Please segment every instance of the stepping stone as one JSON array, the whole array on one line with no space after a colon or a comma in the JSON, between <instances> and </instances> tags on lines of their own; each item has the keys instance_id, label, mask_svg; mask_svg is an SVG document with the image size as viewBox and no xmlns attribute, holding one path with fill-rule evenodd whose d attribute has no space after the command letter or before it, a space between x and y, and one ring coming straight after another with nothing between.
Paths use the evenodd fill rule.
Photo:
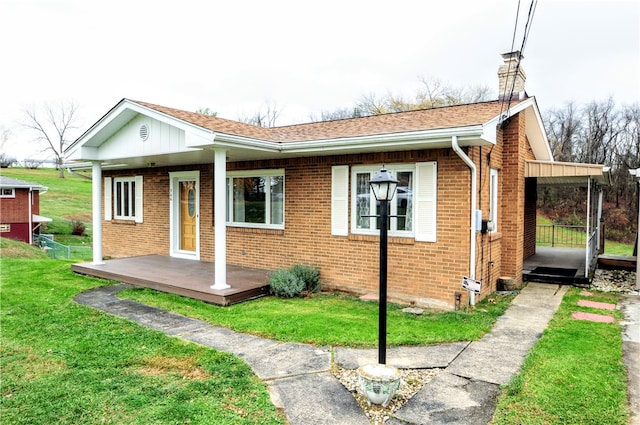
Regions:
<instances>
[{"instance_id":1,"label":"stepping stone","mask_svg":"<svg viewBox=\"0 0 640 425\"><path fill-rule=\"evenodd\" d=\"M417 315L422 315L424 312L424 310L420 308L408 307L401 310L405 313Z\"/></svg>"},{"instance_id":2,"label":"stepping stone","mask_svg":"<svg viewBox=\"0 0 640 425\"><path fill-rule=\"evenodd\" d=\"M574 312L571 317L576 320L582 320L603 323L610 323L614 322L614 318L610 316L581 312Z\"/></svg>"},{"instance_id":3,"label":"stepping stone","mask_svg":"<svg viewBox=\"0 0 640 425\"><path fill-rule=\"evenodd\" d=\"M375 301L377 302L379 297L378 296L377 294L365 294L360 297L360 300L365 301Z\"/></svg>"},{"instance_id":4,"label":"stepping stone","mask_svg":"<svg viewBox=\"0 0 640 425\"><path fill-rule=\"evenodd\" d=\"M581 297L582 296L590 297L593 296L593 293L585 290L582 290L580 293Z\"/></svg>"},{"instance_id":5,"label":"stepping stone","mask_svg":"<svg viewBox=\"0 0 640 425\"><path fill-rule=\"evenodd\" d=\"M577 302L577 306L594 308L606 310L614 310L615 308L615 304L601 302L597 302L585 300L580 300Z\"/></svg>"}]
</instances>

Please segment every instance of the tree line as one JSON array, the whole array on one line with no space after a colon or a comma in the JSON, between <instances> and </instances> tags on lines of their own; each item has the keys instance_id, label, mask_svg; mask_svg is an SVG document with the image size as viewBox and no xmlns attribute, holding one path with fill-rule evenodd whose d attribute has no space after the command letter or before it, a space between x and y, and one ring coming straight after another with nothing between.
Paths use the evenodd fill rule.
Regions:
<instances>
[{"instance_id":1,"label":"tree line","mask_svg":"<svg viewBox=\"0 0 640 425\"><path fill-rule=\"evenodd\" d=\"M610 167L611 185L603 188L603 197L605 208L603 215L607 234L607 238L628 243L633 242L637 236L637 228L638 196L638 184L628 170L640 169L640 104L618 105L611 98L601 101L593 101L579 107L573 102L566 103L563 107L552 109L543 113L543 121L555 161L591 163L601 164ZM579 189L571 188L546 189L539 195L538 207L557 221L573 224L586 214L582 196L574 196Z\"/></svg>"}]
</instances>

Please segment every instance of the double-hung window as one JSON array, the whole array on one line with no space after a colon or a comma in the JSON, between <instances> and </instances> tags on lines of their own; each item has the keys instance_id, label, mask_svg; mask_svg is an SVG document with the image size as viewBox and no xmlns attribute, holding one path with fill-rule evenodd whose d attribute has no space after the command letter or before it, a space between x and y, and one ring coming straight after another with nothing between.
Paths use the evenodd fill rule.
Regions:
<instances>
[{"instance_id":1,"label":"double-hung window","mask_svg":"<svg viewBox=\"0 0 640 425\"><path fill-rule=\"evenodd\" d=\"M284 229L284 169L276 170L256 170L237 172L228 172L227 177L227 203L228 207L226 218L228 224L233 226Z\"/></svg>"},{"instance_id":2,"label":"double-hung window","mask_svg":"<svg viewBox=\"0 0 640 425\"><path fill-rule=\"evenodd\" d=\"M117 177L113 178L109 177L104 177L104 214L105 220L129 220L138 223L143 223L143 176L129 176L127 177Z\"/></svg>"},{"instance_id":3,"label":"double-hung window","mask_svg":"<svg viewBox=\"0 0 640 425\"><path fill-rule=\"evenodd\" d=\"M389 235L399 237L413 237L416 241L427 242L436 242L437 224L437 162L425 162L387 165L386 167L398 181L396 193L389 205ZM380 224L380 208L368 183L380 169L380 164L368 166L359 166L337 165L332 167L332 182L331 189L332 195L331 218L332 236L346 236L350 234L378 235Z\"/></svg>"},{"instance_id":4,"label":"double-hung window","mask_svg":"<svg viewBox=\"0 0 640 425\"><path fill-rule=\"evenodd\" d=\"M377 234L380 227L380 207L370 187L369 182L379 170L379 167L354 167L352 173L353 208L352 227L352 233ZM415 165L399 165L386 167L398 181L398 185L395 196L388 204L390 218L388 222L390 236L413 236L414 210L414 183Z\"/></svg>"},{"instance_id":5,"label":"double-hung window","mask_svg":"<svg viewBox=\"0 0 640 425\"><path fill-rule=\"evenodd\" d=\"M114 205L114 215L115 219L128 220L134 220L136 215L136 207L135 203L136 185L135 178L114 178L114 195L113 199Z\"/></svg>"}]
</instances>

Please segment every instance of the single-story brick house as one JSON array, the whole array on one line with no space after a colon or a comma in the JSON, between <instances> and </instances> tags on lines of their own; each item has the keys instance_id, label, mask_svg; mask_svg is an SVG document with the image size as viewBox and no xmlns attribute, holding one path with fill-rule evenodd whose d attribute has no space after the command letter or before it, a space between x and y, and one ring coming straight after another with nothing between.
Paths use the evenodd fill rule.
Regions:
<instances>
[{"instance_id":1,"label":"single-story brick house","mask_svg":"<svg viewBox=\"0 0 640 425\"><path fill-rule=\"evenodd\" d=\"M21 241L32 244L33 233L37 231L40 225L44 222L51 222L50 218L40 216L39 199L40 194L48 191L47 187L41 185L4 176L0 176L0 237L4 237Z\"/></svg>"},{"instance_id":2,"label":"single-story brick house","mask_svg":"<svg viewBox=\"0 0 640 425\"><path fill-rule=\"evenodd\" d=\"M369 191L368 180L384 165L401 182L392 204L389 234L388 298L434 308L453 309L457 291L466 303L468 294L460 287L464 275L483 282L480 298L496 290L498 276L511 276L521 281L523 260L535 251L535 179L525 179L526 161L553 162L552 156L535 98L524 93L524 72L516 63L518 52L503 55L505 60L499 69L500 93L505 94L495 101L340 120L267 128L124 98L67 149L67 159L92 163L94 187L94 263L102 262L102 256L119 257L158 254L215 263L215 288L226 288L226 264L275 270L301 262L317 266L327 287L363 294L377 292L379 243L377 220L366 216L376 213L376 201Z\"/></svg>"}]
</instances>

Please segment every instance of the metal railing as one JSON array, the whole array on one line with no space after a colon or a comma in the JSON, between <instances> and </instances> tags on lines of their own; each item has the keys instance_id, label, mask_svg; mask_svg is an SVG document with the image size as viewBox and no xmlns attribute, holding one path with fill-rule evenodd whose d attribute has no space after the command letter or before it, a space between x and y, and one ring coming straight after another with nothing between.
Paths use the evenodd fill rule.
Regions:
<instances>
[{"instance_id":1,"label":"metal railing","mask_svg":"<svg viewBox=\"0 0 640 425\"><path fill-rule=\"evenodd\" d=\"M45 250L51 258L70 259L70 258L79 259L92 259L92 246L67 246L54 241L51 235L41 235L33 234L33 244Z\"/></svg>"},{"instance_id":2,"label":"metal railing","mask_svg":"<svg viewBox=\"0 0 640 425\"><path fill-rule=\"evenodd\" d=\"M582 248L586 246L586 226L570 226L553 224L551 225L536 225L536 245L541 246L577 248Z\"/></svg>"}]
</instances>

